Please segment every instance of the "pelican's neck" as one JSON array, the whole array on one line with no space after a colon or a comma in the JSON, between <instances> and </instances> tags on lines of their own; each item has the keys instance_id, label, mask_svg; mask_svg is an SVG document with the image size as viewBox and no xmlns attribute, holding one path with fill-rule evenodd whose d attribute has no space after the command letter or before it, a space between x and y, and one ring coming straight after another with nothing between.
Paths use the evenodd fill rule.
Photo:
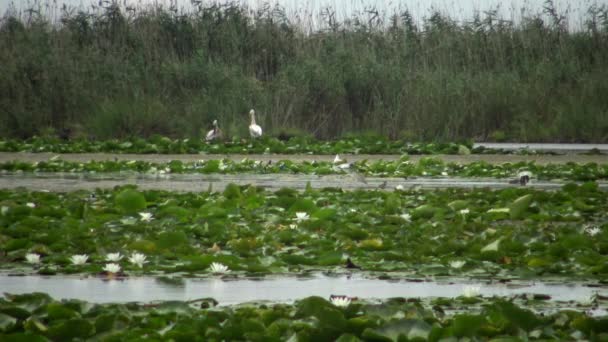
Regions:
<instances>
[{"instance_id":1,"label":"pelican's neck","mask_svg":"<svg viewBox=\"0 0 608 342\"><path fill-rule=\"evenodd\" d=\"M255 125L256 123L255 118L255 114L253 113L249 114L251 115L251 125Z\"/></svg>"}]
</instances>

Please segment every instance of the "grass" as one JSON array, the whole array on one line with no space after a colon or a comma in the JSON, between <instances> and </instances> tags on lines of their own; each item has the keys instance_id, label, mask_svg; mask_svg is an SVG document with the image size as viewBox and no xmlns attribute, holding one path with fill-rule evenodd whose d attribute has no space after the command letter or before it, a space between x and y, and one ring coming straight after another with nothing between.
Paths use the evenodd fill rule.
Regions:
<instances>
[{"instance_id":1,"label":"grass","mask_svg":"<svg viewBox=\"0 0 608 342\"><path fill-rule=\"evenodd\" d=\"M294 132L324 139L340 137L349 132L367 132L411 140L499 139L504 140L570 142L608 142L608 68L608 7L589 7L583 29L571 32L551 1L546 1L544 13L525 13L521 23L499 20L492 11L464 23L437 12L417 23L407 11L397 12L381 24L364 13L339 23L327 16L319 31L303 25L298 16L288 17L281 8L266 6L252 14L239 5L201 6L191 13L182 13L165 8L142 7L126 10L108 2L97 12L62 11L57 26L34 9L21 14L8 12L0 21L0 135L24 139L36 135L56 135L65 138L119 138L159 134L176 137L198 137L216 117L229 136L246 136L248 109L257 108L260 123L266 132Z\"/></svg>"}]
</instances>

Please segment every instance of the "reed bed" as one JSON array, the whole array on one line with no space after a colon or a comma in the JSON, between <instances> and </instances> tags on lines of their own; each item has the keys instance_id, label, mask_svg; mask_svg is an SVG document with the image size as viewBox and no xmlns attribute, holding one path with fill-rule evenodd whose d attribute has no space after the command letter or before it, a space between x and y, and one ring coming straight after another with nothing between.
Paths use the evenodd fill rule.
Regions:
<instances>
[{"instance_id":1,"label":"reed bed","mask_svg":"<svg viewBox=\"0 0 608 342\"><path fill-rule=\"evenodd\" d=\"M256 108L259 122L269 134L312 135L321 139L334 139L349 134L375 134L412 140L441 141L461 139L572 142L608 142L608 6L592 6L587 10L584 27L570 31L565 18L549 0L540 13L526 13L518 23L500 18L492 10L463 22L438 11L425 18L414 18L406 9L382 16L372 9L338 21L335 10L326 9L317 25L297 13L288 15L282 7L267 5L253 11L238 4L210 5L195 2L193 11L183 12L171 7L138 6L126 8L106 0L96 11L61 10L56 22L34 8L23 12L8 11L0 20L0 135L21 139L37 135L56 135L66 138L108 139L159 134L174 137L199 137L216 117L229 136L247 136L248 109Z\"/></svg>"}]
</instances>

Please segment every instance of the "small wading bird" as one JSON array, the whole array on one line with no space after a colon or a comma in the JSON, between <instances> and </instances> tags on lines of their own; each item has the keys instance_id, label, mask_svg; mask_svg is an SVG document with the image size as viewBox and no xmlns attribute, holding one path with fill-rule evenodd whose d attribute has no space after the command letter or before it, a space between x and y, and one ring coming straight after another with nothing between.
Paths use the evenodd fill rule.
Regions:
<instances>
[{"instance_id":1,"label":"small wading bird","mask_svg":"<svg viewBox=\"0 0 608 342\"><path fill-rule=\"evenodd\" d=\"M218 124L217 120L214 120L213 123L213 129L209 131L206 135L205 140L207 141L211 141L219 139L221 139L222 135L222 133L218 126Z\"/></svg>"},{"instance_id":2,"label":"small wading bird","mask_svg":"<svg viewBox=\"0 0 608 342\"><path fill-rule=\"evenodd\" d=\"M252 108L249 113L251 121L251 125L250 123L249 128L250 136L253 138L257 138L262 136L262 128L258 125L256 124L255 117L255 112Z\"/></svg>"},{"instance_id":3,"label":"small wading bird","mask_svg":"<svg viewBox=\"0 0 608 342\"><path fill-rule=\"evenodd\" d=\"M509 181L510 184L518 184L522 186L526 186L529 183L532 176L531 172L528 171L518 172L517 178Z\"/></svg>"},{"instance_id":4,"label":"small wading bird","mask_svg":"<svg viewBox=\"0 0 608 342\"><path fill-rule=\"evenodd\" d=\"M333 167L334 171L338 172L342 171L347 173L358 181L363 183L368 185L367 181L363 175L355 170L354 165L353 163L348 163L345 159L341 159L339 155L336 155L333 162L334 166Z\"/></svg>"}]
</instances>

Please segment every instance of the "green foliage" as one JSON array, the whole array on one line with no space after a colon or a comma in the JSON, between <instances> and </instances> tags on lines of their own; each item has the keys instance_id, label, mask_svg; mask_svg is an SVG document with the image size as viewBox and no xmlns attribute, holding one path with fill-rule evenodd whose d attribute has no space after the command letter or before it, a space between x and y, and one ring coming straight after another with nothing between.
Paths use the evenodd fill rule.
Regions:
<instances>
[{"instance_id":1,"label":"green foliage","mask_svg":"<svg viewBox=\"0 0 608 342\"><path fill-rule=\"evenodd\" d=\"M544 191L521 187L498 190L472 189L373 191L364 190L344 192L338 189L300 192L287 188L272 192L249 186L230 185L227 191L206 193L175 193L163 191L140 191L122 188L95 191L94 201L88 192L56 193L0 190L0 261L5 269L17 272L31 272L24 260L27 253L39 253L44 267L33 270L39 273L72 273L95 274L101 271L106 254L119 252L126 257L136 252L147 254L148 261L143 269L135 268L125 258L119 262L127 274L134 270L152 274L159 272L170 274L183 272L194 276L207 272L211 262L219 262L229 267L233 274L254 273L258 274L302 272L320 268L329 272L343 270L347 259L365 271L406 273L410 276L450 275L467 276L492 276L499 273L502 278L531 278L539 275L602 278L608 274L606 265L608 198L603 190L593 186L567 186L564 190ZM115 200L126 193L146 200L147 210L154 218L145 222L120 208L122 202ZM90 257L87 263L78 267L71 265L69 259L72 255L86 253ZM70 203L87 202L87 215L68 209ZM53 315L79 318L60 310L54 310ZM462 261L464 266L451 266L452 261ZM22 203L36 203L35 209ZM511 210L519 213L511 219ZM298 211L308 213L297 218ZM585 206L574 206L581 201Z\"/></svg>"},{"instance_id":2,"label":"green foliage","mask_svg":"<svg viewBox=\"0 0 608 342\"><path fill-rule=\"evenodd\" d=\"M453 340L464 337L474 340L570 340L574 337L586 340L602 339L608 330L605 317L594 317L583 312L560 309L555 310L539 307L545 313L535 313L525 307L534 306L529 302L519 305L497 298L483 298L480 305L463 307L444 315L435 310L441 305L446 307L463 305L458 299L438 298L432 311L428 303L408 303L407 297L382 300L369 300L355 299L348 307L338 308L322 297L306 297L293 304L254 303L209 308L201 307L201 303L214 303L213 299L206 298L189 302L173 301L160 301L152 303L106 304L80 303L90 309L79 318L39 314L46 306L61 307L70 306L69 302L53 300L20 318L11 315L23 302L7 294L5 299L0 299L0 341L40 341L103 340L115 341L151 339L156 340L203 341L216 340L283 341L295 336L300 340L319 341L426 341ZM471 313L461 311L477 311Z\"/></svg>"},{"instance_id":3,"label":"green foliage","mask_svg":"<svg viewBox=\"0 0 608 342\"><path fill-rule=\"evenodd\" d=\"M40 14L36 6L23 14L8 13L0 24L0 135L24 138L35 135L58 136L65 138L98 138L163 135L195 137L208 130L213 119L217 119L227 136L247 136L247 112L252 106L259 110L258 120L266 132L275 132L282 139L311 135L330 139L352 132L372 132L396 138L400 135L423 140L481 138L547 141L606 141L608 137L607 82L608 34L606 6L591 6L585 19L585 28L575 32L567 30L552 1L539 13L524 12L520 23L499 19L493 10L462 23L437 11L418 21L406 10L396 9L396 15L382 19L369 10L337 23L334 15L325 15L324 30L302 26L299 13L289 17L283 8L265 5L253 13L237 4L199 6L191 13L142 6L128 11L106 0L97 12L61 11L58 25Z\"/></svg>"},{"instance_id":4,"label":"green foliage","mask_svg":"<svg viewBox=\"0 0 608 342\"><path fill-rule=\"evenodd\" d=\"M119 209L125 213L132 214L136 214L140 211L146 208L146 200L143 194L136 190L130 189L126 189L117 194L115 199L115 203L118 209Z\"/></svg>"}]
</instances>

